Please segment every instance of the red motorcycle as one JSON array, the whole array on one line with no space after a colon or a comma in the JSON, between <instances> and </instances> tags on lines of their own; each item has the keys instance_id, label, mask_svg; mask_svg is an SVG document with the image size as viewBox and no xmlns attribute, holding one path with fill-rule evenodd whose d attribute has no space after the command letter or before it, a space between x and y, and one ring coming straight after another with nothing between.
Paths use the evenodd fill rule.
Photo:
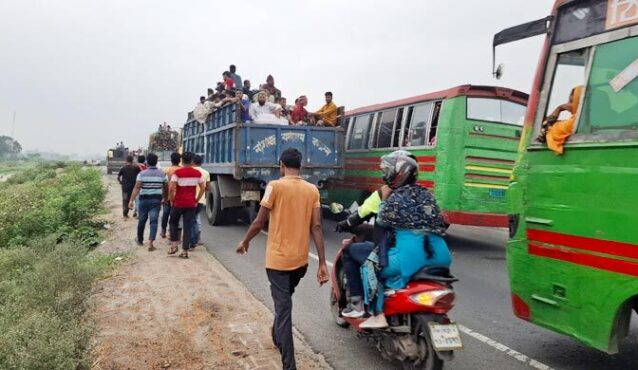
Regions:
<instances>
[{"instance_id":1,"label":"red motorcycle","mask_svg":"<svg viewBox=\"0 0 638 370\"><path fill-rule=\"evenodd\" d=\"M458 326L450 321L447 314L454 306L455 294L451 284L459 280L451 275L447 267L432 266L424 268L414 275L406 287L398 290L385 290L384 313L389 324L388 328L368 330L358 327L366 318L349 318L341 316L341 311L347 306L348 298L347 279L343 268L342 257L347 246L343 246L337 255L331 277L333 283L330 298L331 310L337 325L344 328L351 326L357 331L359 337L373 340L381 354L386 360L399 360L405 370L427 370L442 369L444 361L452 360L454 350L463 348Z\"/></svg>"}]
</instances>

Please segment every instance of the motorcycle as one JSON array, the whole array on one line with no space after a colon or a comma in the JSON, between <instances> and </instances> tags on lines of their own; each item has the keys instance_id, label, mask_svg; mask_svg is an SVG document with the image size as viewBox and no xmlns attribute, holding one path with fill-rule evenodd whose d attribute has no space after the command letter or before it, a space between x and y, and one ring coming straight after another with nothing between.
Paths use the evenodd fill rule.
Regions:
<instances>
[{"instance_id":1,"label":"motorcycle","mask_svg":"<svg viewBox=\"0 0 638 370\"><path fill-rule=\"evenodd\" d=\"M337 325L344 328L351 327L356 331L359 337L374 341L383 358L387 360L399 360L405 370L437 370L443 368L444 362L453 359L454 351L463 347L458 326L448 318L447 313L453 308L455 301L455 293L452 286L458 279L451 275L448 267L434 266L425 267L413 276L407 286L401 289L384 291L384 313L389 324L388 328L368 330L359 328L365 318L348 318L341 315L348 302L347 281L342 260L344 252L348 246L344 244L337 254L331 275L332 287L330 295L330 302L332 314Z\"/></svg>"}]
</instances>

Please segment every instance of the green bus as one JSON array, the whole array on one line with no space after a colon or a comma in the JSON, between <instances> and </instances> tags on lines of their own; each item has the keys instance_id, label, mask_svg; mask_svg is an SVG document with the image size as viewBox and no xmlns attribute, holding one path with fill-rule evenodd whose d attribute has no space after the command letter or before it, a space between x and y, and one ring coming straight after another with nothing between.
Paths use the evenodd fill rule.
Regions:
<instances>
[{"instance_id":1,"label":"green bus","mask_svg":"<svg viewBox=\"0 0 638 370\"><path fill-rule=\"evenodd\" d=\"M616 353L629 328L631 313L638 308L638 193L635 188L638 184L638 47L638 7L635 1L614 0L556 1L551 17L506 29L495 36L493 46L543 33L546 38L531 94L519 154L508 196L510 207L510 239L507 245L507 258L514 314L520 318L573 337L590 346L609 353ZM572 115L568 118L574 122L562 155L558 155L536 140L542 124L554 109L570 100L570 91L577 87L584 92L578 101L571 101Z\"/></svg>"},{"instance_id":2,"label":"green bus","mask_svg":"<svg viewBox=\"0 0 638 370\"><path fill-rule=\"evenodd\" d=\"M383 184L381 172L379 166L381 156L399 148L409 150L417 157L419 165L419 183L434 191L448 224L458 224L499 227L507 227L506 192L516 157L528 96L524 93L506 88L487 86L462 85L445 90L380 104L371 105L346 112L346 133L345 174L343 178L329 182L323 189L324 203L340 203L347 207L360 203Z\"/></svg>"}]
</instances>

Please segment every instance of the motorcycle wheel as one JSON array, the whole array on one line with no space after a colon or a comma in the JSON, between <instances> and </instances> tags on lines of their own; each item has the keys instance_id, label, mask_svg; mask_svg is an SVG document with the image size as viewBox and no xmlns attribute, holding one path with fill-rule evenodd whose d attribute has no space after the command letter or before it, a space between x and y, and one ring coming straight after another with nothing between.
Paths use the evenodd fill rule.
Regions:
<instances>
[{"instance_id":1,"label":"motorcycle wheel","mask_svg":"<svg viewBox=\"0 0 638 370\"><path fill-rule=\"evenodd\" d=\"M414 327L413 332L413 338L417 344L418 356L417 360L410 362L409 361L403 362L403 370L439 370L443 369L443 361L437 356L431 343L427 322L427 318L419 316L413 316L413 323Z\"/></svg>"}]
</instances>

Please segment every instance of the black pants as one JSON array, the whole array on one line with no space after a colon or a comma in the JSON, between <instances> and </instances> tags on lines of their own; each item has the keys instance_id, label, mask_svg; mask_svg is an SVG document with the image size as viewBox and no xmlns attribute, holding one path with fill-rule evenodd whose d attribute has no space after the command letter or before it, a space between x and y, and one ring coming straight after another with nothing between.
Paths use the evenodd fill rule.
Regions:
<instances>
[{"instance_id":1,"label":"black pants","mask_svg":"<svg viewBox=\"0 0 638 370\"><path fill-rule=\"evenodd\" d=\"M129 210L129 204L133 189L128 190L122 189L123 212L123 216L128 216Z\"/></svg>"},{"instance_id":2,"label":"black pants","mask_svg":"<svg viewBox=\"0 0 638 370\"><path fill-rule=\"evenodd\" d=\"M170 237L172 242L178 241L180 240L179 231L179 221L183 216L182 229L183 234L182 237L182 249L186 251L190 246L190 237L191 235L193 222L195 221L196 207L190 208L186 208L172 207L170 215Z\"/></svg>"},{"instance_id":3,"label":"black pants","mask_svg":"<svg viewBox=\"0 0 638 370\"><path fill-rule=\"evenodd\" d=\"M167 201L162 207L161 229L161 234L166 234L167 229L169 222L169 218L171 211L171 204Z\"/></svg>"},{"instance_id":4,"label":"black pants","mask_svg":"<svg viewBox=\"0 0 638 370\"><path fill-rule=\"evenodd\" d=\"M266 269L267 274L270 284L272 296L275 308L275 315L272 334L274 343L278 348L282 356L283 370L296 370L292 326L292 296L296 287L307 272L307 265L294 270L290 271L285 271Z\"/></svg>"}]
</instances>

